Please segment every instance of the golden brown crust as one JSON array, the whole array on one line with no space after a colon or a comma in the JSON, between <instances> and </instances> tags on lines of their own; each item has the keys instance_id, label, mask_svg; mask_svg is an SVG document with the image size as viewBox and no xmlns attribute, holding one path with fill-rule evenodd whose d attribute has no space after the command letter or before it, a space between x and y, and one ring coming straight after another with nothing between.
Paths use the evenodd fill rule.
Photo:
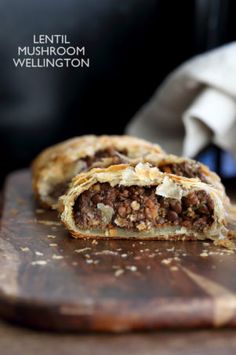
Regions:
<instances>
[{"instance_id":1,"label":"golden brown crust","mask_svg":"<svg viewBox=\"0 0 236 355\"><path fill-rule=\"evenodd\" d=\"M62 196L59 201L59 210L61 213L61 219L65 226L74 237L101 237L105 238L110 237L114 238L143 239L181 239L191 238L200 239L212 239L227 238L228 230L226 227L227 223L227 202L224 192L197 180L160 172L158 168L145 164L140 163L134 167L130 165L118 165L103 169L93 169L77 176L73 179L70 187L66 195ZM79 229L74 220L73 207L76 200L81 193L87 190L96 183L104 183L106 182L113 186L119 185L126 186L162 186L162 197L166 192L166 197L183 196L193 191L200 190L204 190L210 195L214 202L214 222L209 228L206 233L200 233L192 230L188 230L184 227L165 227L153 230L137 232L116 228L92 231Z\"/></svg>"},{"instance_id":2,"label":"golden brown crust","mask_svg":"<svg viewBox=\"0 0 236 355\"><path fill-rule=\"evenodd\" d=\"M144 140L128 136L102 136L86 135L88 136L76 137L68 140L48 148L41 153L34 161L32 164L32 178L33 190L37 199L39 200L44 207L50 207L57 208L57 200L53 200L49 195L49 191L54 184L59 184L64 181L69 180L78 173L80 168L77 163L79 159L89 156L93 156L97 151L112 148L119 150L126 150L128 155L128 159L132 160L141 159L148 154L164 154L163 150L158 145L154 145Z\"/></svg>"}]
</instances>

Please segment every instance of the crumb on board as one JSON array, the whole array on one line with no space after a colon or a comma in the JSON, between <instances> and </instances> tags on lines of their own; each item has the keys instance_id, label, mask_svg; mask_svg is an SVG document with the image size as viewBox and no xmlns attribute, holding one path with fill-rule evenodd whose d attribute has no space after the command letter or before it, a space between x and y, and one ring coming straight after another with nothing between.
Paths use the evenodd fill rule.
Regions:
<instances>
[{"instance_id":1,"label":"crumb on board","mask_svg":"<svg viewBox=\"0 0 236 355\"><path fill-rule=\"evenodd\" d=\"M171 269L169 270L174 271L178 271L179 270L177 266L173 266L169 268Z\"/></svg>"},{"instance_id":2,"label":"crumb on board","mask_svg":"<svg viewBox=\"0 0 236 355\"><path fill-rule=\"evenodd\" d=\"M172 262L172 258L166 258L168 259L164 259L160 262L163 264L167 265L171 263Z\"/></svg>"},{"instance_id":3,"label":"crumb on board","mask_svg":"<svg viewBox=\"0 0 236 355\"><path fill-rule=\"evenodd\" d=\"M123 258L125 258L129 255L125 253L121 254L122 259Z\"/></svg>"},{"instance_id":4,"label":"crumb on board","mask_svg":"<svg viewBox=\"0 0 236 355\"><path fill-rule=\"evenodd\" d=\"M208 257L210 255L206 252L203 252L199 255L202 257Z\"/></svg>"},{"instance_id":5,"label":"crumb on board","mask_svg":"<svg viewBox=\"0 0 236 355\"><path fill-rule=\"evenodd\" d=\"M43 256L45 254L41 253L43 252L35 251L35 254L38 256Z\"/></svg>"},{"instance_id":6,"label":"crumb on board","mask_svg":"<svg viewBox=\"0 0 236 355\"><path fill-rule=\"evenodd\" d=\"M92 264L93 262L93 260L91 259L86 259L86 263L88 264Z\"/></svg>"},{"instance_id":7,"label":"crumb on board","mask_svg":"<svg viewBox=\"0 0 236 355\"><path fill-rule=\"evenodd\" d=\"M27 247L20 247L20 250L24 252L27 252L31 250Z\"/></svg>"},{"instance_id":8,"label":"crumb on board","mask_svg":"<svg viewBox=\"0 0 236 355\"><path fill-rule=\"evenodd\" d=\"M109 250L102 250L104 251L100 251L93 253L96 255L112 255L117 256L118 254L118 252Z\"/></svg>"},{"instance_id":9,"label":"crumb on board","mask_svg":"<svg viewBox=\"0 0 236 355\"><path fill-rule=\"evenodd\" d=\"M55 254L53 254L52 257L52 259L59 260L65 258L63 256Z\"/></svg>"},{"instance_id":10,"label":"crumb on board","mask_svg":"<svg viewBox=\"0 0 236 355\"><path fill-rule=\"evenodd\" d=\"M50 243L49 246L54 247L58 246L58 244L56 243Z\"/></svg>"},{"instance_id":11,"label":"crumb on board","mask_svg":"<svg viewBox=\"0 0 236 355\"><path fill-rule=\"evenodd\" d=\"M76 249L75 248L74 252L78 253L82 253L90 250L92 249L89 247L84 247L86 248Z\"/></svg>"},{"instance_id":12,"label":"crumb on board","mask_svg":"<svg viewBox=\"0 0 236 355\"><path fill-rule=\"evenodd\" d=\"M32 260L31 265L42 265L42 266L47 264L47 261L45 260L36 260L38 261L33 261Z\"/></svg>"},{"instance_id":13,"label":"crumb on board","mask_svg":"<svg viewBox=\"0 0 236 355\"><path fill-rule=\"evenodd\" d=\"M117 277L121 276L124 272L124 269L118 269L114 272L114 276Z\"/></svg>"},{"instance_id":14,"label":"crumb on board","mask_svg":"<svg viewBox=\"0 0 236 355\"><path fill-rule=\"evenodd\" d=\"M173 252L175 249L174 245L173 247L168 249L167 247L166 251L169 252Z\"/></svg>"},{"instance_id":15,"label":"crumb on board","mask_svg":"<svg viewBox=\"0 0 236 355\"><path fill-rule=\"evenodd\" d=\"M99 242L95 239L93 239L92 243L93 245L97 245L98 243Z\"/></svg>"},{"instance_id":16,"label":"crumb on board","mask_svg":"<svg viewBox=\"0 0 236 355\"><path fill-rule=\"evenodd\" d=\"M55 239L56 237L56 235L49 234L48 233L47 238Z\"/></svg>"}]
</instances>

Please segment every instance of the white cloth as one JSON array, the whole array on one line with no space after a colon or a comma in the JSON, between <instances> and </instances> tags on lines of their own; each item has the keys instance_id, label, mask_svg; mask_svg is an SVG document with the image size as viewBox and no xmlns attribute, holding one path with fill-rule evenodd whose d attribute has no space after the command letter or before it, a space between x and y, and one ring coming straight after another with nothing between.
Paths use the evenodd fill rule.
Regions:
<instances>
[{"instance_id":1,"label":"white cloth","mask_svg":"<svg viewBox=\"0 0 236 355\"><path fill-rule=\"evenodd\" d=\"M210 142L215 144L222 148L231 152L236 156L236 42L226 45L192 59L182 65L169 75L150 100L134 117L127 126L126 133L136 136L148 139L153 142L158 143L168 152L193 157Z\"/></svg>"}]
</instances>

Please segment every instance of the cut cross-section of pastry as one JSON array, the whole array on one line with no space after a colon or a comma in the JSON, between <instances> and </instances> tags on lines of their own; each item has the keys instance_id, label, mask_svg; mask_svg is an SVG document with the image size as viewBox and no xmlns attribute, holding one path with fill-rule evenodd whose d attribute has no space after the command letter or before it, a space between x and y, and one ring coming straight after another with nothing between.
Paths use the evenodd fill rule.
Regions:
<instances>
[{"instance_id":1,"label":"cut cross-section of pastry","mask_svg":"<svg viewBox=\"0 0 236 355\"><path fill-rule=\"evenodd\" d=\"M74 237L105 237L135 239L165 239L169 240L186 239L205 239L222 240L227 239L228 235L227 221L228 201L223 191L193 178L187 178L161 172L158 168L145 164L139 163L134 167L130 165L118 165L103 169L95 168L74 178L67 193L59 199L59 207L62 222Z\"/></svg>"},{"instance_id":2,"label":"cut cross-section of pastry","mask_svg":"<svg viewBox=\"0 0 236 355\"><path fill-rule=\"evenodd\" d=\"M163 150L157 145L152 144L144 140L133 137L125 136L99 136L89 135L71 139L51 147L43 151L35 160L32 165L33 187L36 197L44 207L48 207L57 208L58 198L66 192L69 183L74 176L93 167L106 167L117 164L134 162L134 164L140 161L145 161L145 156L149 154L153 155L160 154L164 154Z\"/></svg>"}]
</instances>

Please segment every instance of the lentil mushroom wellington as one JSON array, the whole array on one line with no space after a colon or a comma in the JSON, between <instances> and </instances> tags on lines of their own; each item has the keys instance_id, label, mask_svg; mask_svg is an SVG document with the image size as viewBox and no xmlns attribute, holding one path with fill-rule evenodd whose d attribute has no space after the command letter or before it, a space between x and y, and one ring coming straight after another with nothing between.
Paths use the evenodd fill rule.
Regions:
<instances>
[{"instance_id":1,"label":"lentil mushroom wellington","mask_svg":"<svg viewBox=\"0 0 236 355\"><path fill-rule=\"evenodd\" d=\"M33 188L36 197L44 207L58 208L58 198L65 193L71 180L75 175L95 167L106 167L117 164L128 163L135 166L138 162L148 162L152 165L158 167L160 171L190 178L197 178L203 182L210 184L223 191L224 188L220 181L219 177L208 169L205 165L190 159L165 154L159 146L137 138L126 136L84 136L71 139L49 148L42 152L35 160L32 167L33 179Z\"/></svg>"},{"instance_id":2,"label":"lentil mushroom wellington","mask_svg":"<svg viewBox=\"0 0 236 355\"><path fill-rule=\"evenodd\" d=\"M59 201L59 207L62 221L74 237L96 237L163 239L208 239L219 240L228 238L227 217L228 199L223 191L194 178L188 178L161 172L157 167L153 167L148 164L139 163L135 166L127 164L113 166L103 169L95 168L74 178L68 191Z\"/></svg>"}]
</instances>

